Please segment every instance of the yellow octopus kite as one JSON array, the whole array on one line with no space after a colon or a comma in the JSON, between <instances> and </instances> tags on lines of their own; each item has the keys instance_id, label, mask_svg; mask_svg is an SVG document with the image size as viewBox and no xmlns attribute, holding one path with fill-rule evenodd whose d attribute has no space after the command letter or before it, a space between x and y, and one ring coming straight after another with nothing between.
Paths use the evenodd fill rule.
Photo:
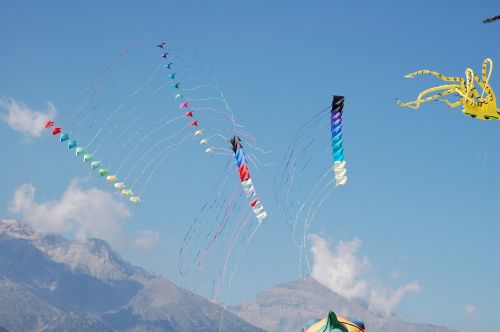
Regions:
<instances>
[{"instance_id":1,"label":"yellow octopus kite","mask_svg":"<svg viewBox=\"0 0 500 332\"><path fill-rule=\"evenodd\" d=\"M427 74L433 75L446 82L459 82L456 84L446 84L430 88L420 93L417 100L404 103L397 100L398 105L418 109L421 103L436 100L444 102L452 108L463 106L463 113L477 119L486 120L500 120L500 109L496 109L496 97L489 83L493 67L492 59L486 58L483 63L481 80L470 68L465 69L466 78L456 77L448 77L434 71L426 70L422 70L411 73L405 76L407 78L413 78L418 75ZM441 97L456 93L460 99L454 103ZM481 96L475 86L475 81L482 90ZM425 98L424 97L437 91L443 91Z\"/></svg>"}]
</instances>

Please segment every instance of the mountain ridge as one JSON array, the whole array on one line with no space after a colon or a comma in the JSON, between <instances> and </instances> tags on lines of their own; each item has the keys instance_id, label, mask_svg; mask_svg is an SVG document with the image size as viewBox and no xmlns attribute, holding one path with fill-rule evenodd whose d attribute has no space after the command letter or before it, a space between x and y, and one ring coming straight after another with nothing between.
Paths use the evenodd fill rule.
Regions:
<instances>
[{"instance_id":1,"label":"mountain ridge","mask_svg":"<svg viewBox=\"0 0 500 332\"><path fill-rule=\"evenodd\" d=\"M311 277L285 283L259 293L253 300L225 309L218 304L177 286L168 279L128 263L104 241L99 239L89 239L84 242L68 240L58 234L43 234L17 221L0 219L0 332L2 327L10 331L90 331L97 332L120 331L140 332L153 331L239 331L243 332L274 331L300 331L304 323L313 318L324 317L330 309L342 315L350 315L364 320L369 332L457 332L451 329L425 324L407 323L396 317L384 317L371 311L364 302L349 300L333 292Z\"/></svg>"},{"instance_id":2,"label":"mountain ridge","mask_svg":"<svg viewBox=\"0 0 500 332\"><path fill-rule=\"evenodd\" d=\"M281 284L261 292L252 300L229 308L229 310L245 320L254 322L255 325L268 331L278 331L282 330L293 331L300 331L305 322L313 318L324 318L330 309L340 315L352 317L363 320L368 331L373 332L459 332L448 328L427 324L408 323L395 316L387 317L372 311L366 304L360 301L352 301L334 292L311 277L311 275L301 279Z\"/></svg>"},{"instance_id":3,"label":"mountain ridge","mask_svg":"<svg viewBox=\"0 0 500 332\"><path fill-rule=\"evenodd\" d=\"M134 266L124 260L103 240L91 239L85 242L69 241L57 235L39 233L32 228L17 221L0 221L0 326L12 331L91 331L95 332L114 331L184 331L194 328L198 331L218 331L223 310L221 306L177 286L167 279ZM226 311L222 331L233 331L256 332L262 330Z\"/></svg>"}]
</instances>

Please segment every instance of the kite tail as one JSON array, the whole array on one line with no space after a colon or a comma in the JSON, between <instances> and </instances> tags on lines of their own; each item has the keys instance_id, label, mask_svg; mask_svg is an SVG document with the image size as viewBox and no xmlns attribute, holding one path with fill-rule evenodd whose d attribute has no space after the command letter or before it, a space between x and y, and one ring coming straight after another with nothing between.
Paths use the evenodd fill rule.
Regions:
<instances>
[{"instance_id":1,"label":"kite tail","mask_svg":"<svg viewBox=\"0 0 500 332\"><path fill-rule=\"evenodd\" d=\"M344 96L334 96L332 104L331 117L331 126L332 142L333 158L334 162L333 166L333 170L335 174L336 186L345 185L347 181L346 170L346 165L344 155L343 141L342 122L342 118L344 102Z\"/></svg>"}]
</instances>

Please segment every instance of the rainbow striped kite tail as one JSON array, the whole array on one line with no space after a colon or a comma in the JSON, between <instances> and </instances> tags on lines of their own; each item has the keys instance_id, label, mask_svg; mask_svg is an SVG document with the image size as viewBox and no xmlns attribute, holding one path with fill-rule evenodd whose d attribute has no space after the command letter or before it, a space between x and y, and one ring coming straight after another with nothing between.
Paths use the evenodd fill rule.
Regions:
<instances>
[{"instance_id":1,"label":"rainbow striped kite tail","mask_svg":"<svg viewBox=\"0 0 500 332\"><path fill-rule=\"evenodd\" d=\"M333 97L331 113L331 125L332 147L333 166L332 169L334 171L335 177L336 186L342 186L346 184L348 179L346 175L346 164L344 155L343 138L342 123L342 119L344 103L344 97L334 95Z\"/></svg>"}]
</instances>

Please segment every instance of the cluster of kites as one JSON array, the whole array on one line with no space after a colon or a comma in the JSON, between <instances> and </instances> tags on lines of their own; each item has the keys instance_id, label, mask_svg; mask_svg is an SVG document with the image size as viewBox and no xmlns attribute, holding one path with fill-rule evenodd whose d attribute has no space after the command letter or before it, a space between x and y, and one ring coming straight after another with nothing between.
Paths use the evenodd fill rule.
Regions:
<instances>
[{"instance_id":1,"label":"cluster of kites","mask_svg":"<svg viewBox=\"0 0 500 332\"><path fill-rule=\"evenodd\" d=\"M226 282L230 285L246 247L268 214L254 184L260 180L251 176L251 169L270 165L261 161L257 154L264 155L270 152L257 147L254 138L243 130L235 117L216 80L211 77L211 68L200 63L197 55L190 54L191 48L169 49L165 42L155 46L162 51L152 55L151 47L145 51L147 61L136 61L144 54L132 46L121 52L98 78L73 99L60 120L48 119L44 127L88 166L90 171L102 178L133 205L141 203L145 191L161 164L187 141L195 142L206 155L224 155L228 157L226 164L209 200L204 204L186 234L179 256L179 270L183 276L193 276L197 285L211 284L211 297L216 297ZM275 199L283 209L286 221L293 235L293 241L300 253L299 269L311 268L305 250L308 230L318 211L334 188L346 185L348 180L344 151L343 118L345 96L334 95L331 104L313 116L297 131L277 169L274 179ZM470 68L465 69L465 77L444 75L438 72L425 69L408 74L407 79L430 74L445 83L423 90L414 101L404 102L397 100L398 105L416 109L428 101L440 101L452 108L460 107L465 115L482 120L500 120L500 111L496 104L496 97L490 83L493 67L493 60L486 58L479 76ZM363 322L338 317L331 311L326 319L312 321L303 330L308 332L327 331L359 332L365 330ZM321 165L319 170L313 170L312 164ZM205 272L211 268L217 270L211 274ZM128 78L139 77L139 83ZM499 19L493 16L486 23ZM209 253L218 249L216 256Z\"/></svg>"},{"instance_id":2,"label":"cluster of kites","mask_svg":"<svg viewBox=\"0 0 500 332\"><path fill-rule=\"evenodd\" d=\"M192 160L211 158L215 156L226 156L226 165L209 199L203 206L190 227L179 254L179 268L187 287L194 288L199 285L212 284L211 297L216 298L232 280L239 262L252 238L268 215L263 202L256 190L254 170L271 165L261 161L261 157L270 153L257 146L256 141L236 120L231 108L213 75L215 69L204 64L193 47L169 48L165 42L157 45L143 47L133 44L119 53L102 73L78 95L71 100L57 119L48 119L44 127L88 166L88 173L103 179L104 183L133 205L147 202L146 190L151 183L167 183L173 172L161 172L161 178L155 174L180 149L201 149L199 155L192 155ZM196 175L207 172L208 167L199 167ZM202 287L198 291L208 291ZM191 147L185 145L191 141Z\"/></svg>"},{"instance_id":3,"label":"cluster of kites","mask_svg":"<svg viewBox=\"0 0 500 332\"><path fill-rule=\"evenodd\" d=\"M75 149L75 155L78 157L82 157L83 163L89 163L92 170L97 170L98 175L101 177L106 177L106 181L110 184L112 184L116 190L120 190L122 195L127 198L129 198L130 202L135 205L141 203L141 198L138 196L134 196L132 190L127 188L124 182L118 182L116 175L109 175L109 169L105 168L102 168L102 164L101 161L94 160L94 157L92 153L87 153L84 147L78 146L77 140L70 140L70 135L67 133L62 133L62 127L54 127L52 130L52 136L59 135L59 142L67 142L67 148L71 150L71 149ZM54 126L54 122L49 120L45 123L45 128L48 129Z\"/></svg>"},{"instance_id":4,"label":"cluster of kites","mask_svg":"<svg viewBox=\"0 0 500 332\"><path fill-rule=\"evenodd\" d=\"M220 90L220 96L203 95L202 91L219 89L212 83L200 82L198 73L190 74L189 70L194 71L203 69L201 65L193 64L188 56L183 56L168 50L165 42L157 45L162 51L158 61L154 61L152 67L130 69L130 63L123 65L120 73L118 67L131 52L132 46L120 53L106 71L79 95L67 108L74 108L73 114L62 120L66 125L57 125L52 119L47 121L45 125L46 130L52 128L52 135L59 135L59 142L67 142L68 149L74 149L75 155L90 165L90 169L102 177L134 205L141 203L141 195L157 168L164 160L164 156L169 154L179 147L185 140L192 139L205 146L204 150L205 154L227 154L231 149L210 145L214 139L223 139L232 144L244 191L257 220L261 222L266 218L267 214L255 190L249 171L249 166L242 151L239 137L229 139L224 132L242 133ZM157 105L162 100L159 95L166 86L171 90L167 92L182 113L175 115L157 115L157 112L150 112L150 108L162 107L166 108L173 105ZM134 70L141 73L147 72L148 68L150 72L142 83L135 87L123 87L125 78ZM148 169L150 173L141 190L135 190L140 182L139 177L147 175ZM206 117L205 122L199 118L198 113L212 113L220 116ZM125 131L133 128L132 123L143 125L131 135ZM176 125L178 130L169 136L165 134L169 128ZM109 159L120 159L120 164L113 168ZM179 127L178 122L182 119L190 119L185 122L185 127ZM221 129L220 123L229 123L231 128ZM93 134L83 146L78 143L85 140L89 133ZM123 89L112 99L118 88ZM123 144L125 136L130 138ZM213 106L218 102L224 105ZM138 176L132 177L135 170ZM105 162L100 158L109 158ZM100 152L107 147L107 152ZM235 138L239 141L233 145ZM186 128L194 128L187 132Z\"/></svg>"}]
</instances>

